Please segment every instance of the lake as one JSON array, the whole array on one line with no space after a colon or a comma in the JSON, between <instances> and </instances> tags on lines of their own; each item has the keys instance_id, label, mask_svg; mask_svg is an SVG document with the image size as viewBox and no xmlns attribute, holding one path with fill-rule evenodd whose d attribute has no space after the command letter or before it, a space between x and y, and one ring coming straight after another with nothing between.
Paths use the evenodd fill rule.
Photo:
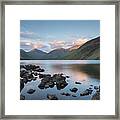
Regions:
<instances>
[{"instance_id":1,"label":"lake","mask_svg":"<svg viewBox=\"0 0 120 120\"><path fill-rule=\"evenodd\" d=\"M59 100L91 100L92 96L96 93L96 89L93 88L96 86L100 86L100 61L98 60L21 60L20 63L22 65L32 64L39 65L42 69L46 70L42 73L47 74L51 74L51 75L60 73L59 74L63 73L63 75L68 76L69 76L66 80L68 84L66 87L60 90L59 91L55 85L53 88L41 89L37 86L40 84L41 80L42 79L37 78L37 80L29 82L26 84L25 85L21 92L22 95L25 96L25 100L48 100L47 95L48 94L52 94L56 95ZM83 92L87 89L90 89L89 88L93 90L91 94L89 95L82 96L79 94ZM34 89L36 90L33 94L29 94L26 92L30 89ZM78 89L76 93L70 91L70 89L74 88L74 87ZM70 96L67 96L60 94L64 92L70 94ZM77 84L74 82L79 82L82 84Z\"/></svg>"}]
</instances>

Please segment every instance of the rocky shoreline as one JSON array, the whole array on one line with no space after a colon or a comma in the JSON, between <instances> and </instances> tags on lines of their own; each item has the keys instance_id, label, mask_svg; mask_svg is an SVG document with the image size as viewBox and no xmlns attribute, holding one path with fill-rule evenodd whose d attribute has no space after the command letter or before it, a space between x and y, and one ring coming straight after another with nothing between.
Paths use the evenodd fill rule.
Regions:
<instances>
[{"instance_id":1,"label":"rocky shoreline","mask_svg":"<svg viewBox=\"0 0 120 120\"><path fill-rule=\"evenodd\" d=\"M45 70L40 67L41 66L29 64L27 65L20 65L20 93L22 90L28 82L34 81L38 79L39 77L40 81L40 82L38 86L39 89L44 89L56 87L58 91L59 90L63 89L68 85L67 78L69 78L69 76L62 74L64 73L56 74L52 74L54 75L48 74L44 74ZM100 86L96 86L90 85L90 87L78 95L83 96L91 95L93 91L93 89L97 91L95 93L92 97L91 100L99 100L100 98ZM68 90L71 92L65 92L59 93L64 96L68 96L77 97L76 94L76 93L78 90L79 89L73 86L74 87ZM57 95L53 94L47 94L47 99L52 100L58 100ZM35 94L33 93L37 90L33 89L30 89L26 92L29 94ZM21 94L20 97L21 100L25 100L25 96ZM81 84L83 83L79 82L75 82L74 84L82 85ZM75 94L72 94L73 93Z\"/></svg>"}]
</instances>

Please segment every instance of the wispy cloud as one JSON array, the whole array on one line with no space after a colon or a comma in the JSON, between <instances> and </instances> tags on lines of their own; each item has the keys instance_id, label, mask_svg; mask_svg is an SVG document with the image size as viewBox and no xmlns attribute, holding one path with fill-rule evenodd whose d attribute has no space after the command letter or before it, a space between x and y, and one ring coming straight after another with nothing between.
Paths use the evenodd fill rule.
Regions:
<instances>
[{"instance_id":1,"label":"wispy cloud","mask_svg":"<svg viewBox=\"0 0 120 120\"><path fill-rule=\"evenodd\" d=\"M57 40L53 40L55 41L49 42L49 44L51 47L51 49L56 49L61 48L65 46L65 41Z\"/></svg>"},{"instance_id":2,"label":"wispy cloud","mask_svg":"<svg viewBox=\"0 0 120 120\"><path fill-rule=\"evenodd\" d=\"M22 41L20 42L21 48L26 48L26 50L35 49L43 49L49 47L47 45L42 42L38 41L40 42L32 42L28 40L24 41Z\"/></svg>"},{"instance_id":3,"label":"wispy cloud","mask_svg":"<svg viewBox=\"0 0 120 120\"><path fill-rule=\"evenodd\" d=\"M20 32L20 34L21 40L22 38L33 39L40 39L40 37L37 33L29 31L23 31L25 32Z\"/></svg>"},{"instance_id":4,"label":"wispy cloud","mask_svg":"<svg viewBox=\"0 0 120 120\"><path fill-rule=\"evenodd\" d=\"M66 48L65 49L72 47L73 46L77 46L75 45L80 46L82 45L88 41L88 39L84 38L79 38L81 39L77 39L73 41L69 41L59 40L55 40L51 42L49 42L49 44L51 48L52 49Z\"/></svg>"},{"instance_id":5,"label":"wispy cloud","mask_svg":"<svg viewBox=\"0 0 120 120\"><path fill-rule=\"evenodd\" d=\"M49 52L52 50L62 48L66 49L70 48L74 46L80 46L88 41L89 40L85 38L81 38L73 40L66 40L68 41L64 40L53 40L47 41L39 39L31 39L23 38L25 39L21 39L20 45L23 49L28 51L32 49L39 49L44 51ZM33 33L26 33L30 35L35 34ZM23 32L22 34L24 34Z\"/></svg>"}]
</instances>

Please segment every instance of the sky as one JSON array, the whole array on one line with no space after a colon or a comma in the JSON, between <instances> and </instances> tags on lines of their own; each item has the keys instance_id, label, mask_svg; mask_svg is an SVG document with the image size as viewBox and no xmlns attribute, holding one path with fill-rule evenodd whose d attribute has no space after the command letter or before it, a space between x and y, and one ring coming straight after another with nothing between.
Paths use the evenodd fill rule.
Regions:
<instances>
[{"instance_id":1,"label":"sky","mask_svg":"<svg viewBox=\"0 0 120 120\"><path fill-rule=\"evenodd\" d=\"M93 38L100 36L100 21L98 20L20 20L20 48L26 50L24 51L29 51L32 49L39 49L46 52L50 52L52 50L62 48L68 49L69 48L76 45L80 45L84 43Z\"/></svg>"}]
</instances>

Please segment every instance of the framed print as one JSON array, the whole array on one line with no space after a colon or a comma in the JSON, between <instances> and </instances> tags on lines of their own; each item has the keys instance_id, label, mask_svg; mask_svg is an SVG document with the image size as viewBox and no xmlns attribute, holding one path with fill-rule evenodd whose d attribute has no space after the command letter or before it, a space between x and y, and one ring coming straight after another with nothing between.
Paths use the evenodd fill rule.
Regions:
<instances>
[{"instance_id":1,"label":"framed print","mask_svg":"<svg viewBox=\"0 0 120 120\"><path fill-rule=\"evenodd\" d=\"M5 1L1 3L2 11L1 18L2 22L1 26L1 53L2 51L1 60L1 108L1 118L16 119L56 119L60 118L67 119L99 119L97 118L106 119L119 119L119 95L118 91L119 87L118 59L119 43L119 2L115 1L49 1L23 1L9 2Z\"/></svg>"}]
</instances>

